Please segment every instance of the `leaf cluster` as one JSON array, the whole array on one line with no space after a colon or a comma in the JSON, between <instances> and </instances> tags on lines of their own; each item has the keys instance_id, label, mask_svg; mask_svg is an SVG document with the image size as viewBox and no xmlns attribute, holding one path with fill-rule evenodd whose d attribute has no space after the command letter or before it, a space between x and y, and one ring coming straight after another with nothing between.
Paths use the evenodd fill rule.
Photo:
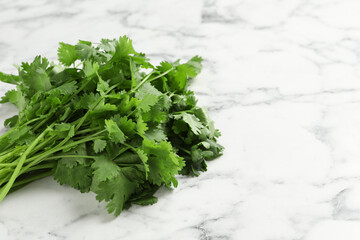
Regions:
<instances>
[{"instance_id":1,"label":"leaf cluster","mask_svg":"<svg viewBox=\"0 0 360 240\"><path fill-rule=\"evenodd\" d=\"M216 129L206 110L198 106L194 93L188 90L189 82L201 72L202 59L196 55L186 63L174 62L161 62L159 66L152 65L146 55L135 50L130 39L124 36L117 39L102 39L98 45L87 41L80 41L75 45L61 43L58 52L59 63L50 63L45 57L37 56L32 63L22 63L18 68L18 75L0 74L0 81L16 85L16 89L8 91L1 99L1 103L9 102L18 107L19 113L5 121L5 125L10 128L0 139L0 201L11 191L15 190L34 180L51 175L61 184L65 184L84 192L94 191L99 201L106 201L109 213L119 214L133 203L143 205L152 204L158 201L153 195L160 186L177 186L176 174L195 175L206 170L206 161L214 159L222 154L223 147L216 142L221 133Z\"/></svg>"}]
</instances>

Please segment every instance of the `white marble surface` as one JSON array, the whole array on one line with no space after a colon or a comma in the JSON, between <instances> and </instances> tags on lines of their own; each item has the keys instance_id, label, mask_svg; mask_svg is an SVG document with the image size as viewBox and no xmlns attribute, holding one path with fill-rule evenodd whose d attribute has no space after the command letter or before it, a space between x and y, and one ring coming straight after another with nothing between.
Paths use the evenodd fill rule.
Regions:
<instances>
[{"instance_id":1,"label":"white marble surface","mask_svg":"<svg viewBox=\"0 0 360 240\"><path fill-rule=\"evenodd\" d=\"M14 72L13 64L31 60L38 54L46 55L52 60L56 60L56 49L59 41L74 43L79 39L97 41L102 37L112 38L127 34L133 39L136 49L147 53L155 62L163 59L174 60L178 58L188 59L197 53L205 58L204 70L192 86L202 104L208 107L223 135L221 142L226 148L224 156L209 164L209 171L196 178L180 178L179 187L171 191L163 188L157 195L161 197L156 205L145 207L133 207L116 219L107 214L103 204L98 204L92 194L82 194L68 187L60 186L50 178L39 181L7 197L0 205L0 239L64 239L68 240L91 239L202 239L289 240L360 240L360 2L356 0L165 0L147 1L113 0L95 1L1 0L0 5L0 71ZM0 107L1 120L10 115L14 109L7 105ZM0 90L1 96L8 87L2 84Z\"/></svg>"}]
</instances>

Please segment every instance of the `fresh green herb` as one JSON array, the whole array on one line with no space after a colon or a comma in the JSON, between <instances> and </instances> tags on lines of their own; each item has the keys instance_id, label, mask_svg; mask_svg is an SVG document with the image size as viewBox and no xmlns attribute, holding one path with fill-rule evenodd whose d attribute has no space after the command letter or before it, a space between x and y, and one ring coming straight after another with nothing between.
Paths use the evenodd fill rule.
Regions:
<instances>
[{"instance_id":1,"label":"fresh green herb","mask_svg":"<svg viewBox=\"0 0 360 240\"><path fill-rule=\"evenodd\" d=\"M133 203L143 205L152 204L158 201L153 195L160 186L177 187L176 174L198 175L200 171L206 171L206 160L211 160L222 154L223 147L216 142L220 134L215 128L205 109L198 107L194 94L187 89L189 82L201 72L202 60L198 55L182 65L179 60L173 63L163 62L158 66L153 66L145 55L135 51L129 38L124 36L116 40L103 39L98 45L87 41L80 41L75 46L60 42L58 57L60 64L50 63L46 58L37 56L32 63L22 63L18 70L18 75L0 73L0 81L16 85L16 90L10 90L1 98L1 103L9 102L18 107L19 113L5 121L5 125L10 128L0 139L0 202L9 193L35 180L51 175L61 184L66 184L83 192L93 191L99 201L107 201L108 212L118 215Z\"/></svg>"}]
</instances>

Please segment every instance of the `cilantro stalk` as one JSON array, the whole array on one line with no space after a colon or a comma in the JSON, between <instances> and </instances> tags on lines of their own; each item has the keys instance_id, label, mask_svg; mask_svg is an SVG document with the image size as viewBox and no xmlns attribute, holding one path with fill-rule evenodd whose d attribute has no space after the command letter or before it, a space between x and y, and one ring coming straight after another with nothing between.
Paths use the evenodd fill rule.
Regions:
<instances>
[{"instance_id":1,"label":"cilantro stalk","mask_svg":"<svg viewBox=\"0 0 360 240\"><path fill-rule=\"evenodd\" d=\"M6 185L2 188L1 187L0 196L0 202L2 201L7 194L14 183L19 174L24 163L28 155L36 146L45 135L50 131L51 131L51 126L50 126L33 141L19 159L19 162L18 162L16 167Z\"/></svg>"},{"instance_id":2,"label":"cilantro stalk","mask_svg":"<svg viewBox=\"0 0 360 240\"><path fill-rule=\"evenodd\" d=\"M221 133L216 129L206 110L198 106L193 92L188 90L189 82L200 73L202 59L196 56L185 63L176 62L162 62L157 66L152 65L146 55L135 51L129 38L125 36L113 40L104 39L98 44L80 40L76 45L61 43L58 50L59 64L49 62L45 57L37 56L32 63L24 63L18 68L19 74L15 75L0 73L0 81L16 85L16 89L8 91L2 98L0 103L11 103L18 107L19 114L5 121L5 125L10 129L0 137L0 203L7 194L41 178L52 175L58 183L69 185L82 192L94 192L98 201L106 201L108 212L118 215L132 204L146 205L153 204L158 200L153 195L161 186L174 187L178 185L176 175L180 174L196 176L207 168L206 161L214 159L222 154L223 147L216 142Z\"/></svg>"}]
</instances>

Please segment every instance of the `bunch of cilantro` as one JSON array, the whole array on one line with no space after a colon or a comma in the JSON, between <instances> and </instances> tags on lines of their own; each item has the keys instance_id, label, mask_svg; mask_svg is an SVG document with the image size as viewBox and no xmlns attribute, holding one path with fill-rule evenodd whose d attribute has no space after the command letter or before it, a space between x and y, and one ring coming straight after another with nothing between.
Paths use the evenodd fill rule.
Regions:
<instances>
[{"instance_id":1,"label":"bunch of cilantro","mask_svg":"<svg viewBox=\"0 0 360 240\"><path fill-rule=\"evenodd\" d=\"M197 56L182 64L178 61L173 63L161 62L159 66L153 66L145 55L135 51L129 38L125 36L113 40L103 39L97 45L87 41L80 41L75 45L61 43L57 53L60 64L50 63L45 57L37 56L32 63L23 63L18 68L18 75L0 73L0 81L16 85L16 89L8 91L1 99L1 103L11 102L19 109L19 113L5 121L5 125L10 129L0 137L0 202L8 194L35 180L51 175L61 184L66 184L83 192L95 192L97 200L107 202L108 212L118 215L133 203L143 205L156 203L157 198L153 196L160 186L177 187L176 174L195 175L206 170L206 160L211 160L221 155L223 147L216 142L220 134L204 109L198 106L193 92L187 90L189 81L200 73L202 59Z\"/></svg>"}]
</instances>

